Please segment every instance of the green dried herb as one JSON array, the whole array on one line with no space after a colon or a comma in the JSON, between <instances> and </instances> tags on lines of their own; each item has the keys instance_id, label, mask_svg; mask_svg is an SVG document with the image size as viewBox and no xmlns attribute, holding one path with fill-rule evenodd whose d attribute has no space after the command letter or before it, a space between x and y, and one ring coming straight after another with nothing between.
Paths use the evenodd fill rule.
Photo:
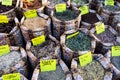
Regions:
<instances>
[{"instance_id":1,"label":"green dried herb","mask_svg":"<svg viewBox=\"0 0 120 80\"><path fill-rule=\"evenodd\" d=\"M59 19L63 21L67 21L75 19L77 16L78 18L79 13L75 12L77 11L67 9L66 11L62 12L55 12L54 15L57 19Z\"/></svg>"},{"instance_id":2,"label":"green dried herb","mask_svg":"<svg viewBox=\"0 0 120 80\"><path fill-rule=\"evenodd\" d=\"M115 5L116 6L112 6L106 5L108 6L104 6L104 10L105 9L109 11L120 11L120 7Z\"/></svg>"},{"instance_id":3,"label":"green dried herb","mask_svg":"<svg viewBox=\"0 0 120 80\"><path fill-rule=\"evenodd\" d=\"M88 0L72 0L72 2L78 5L84 5L88 3Z\"/></svg>"},{"instance_id":4,"label":"green dried herb","mask_svg":"<svg viewBox=\"0 0 120 80\"><path fill-rule=\"evenodd\" d=\"M91 40L89 36L84 34L85 33L79 32L79 34L78 35L73 37L66 40L66 46L72 50L76 52L77 51L81 51L90 50L91 46Z\"/></svg>"}]
</instances>

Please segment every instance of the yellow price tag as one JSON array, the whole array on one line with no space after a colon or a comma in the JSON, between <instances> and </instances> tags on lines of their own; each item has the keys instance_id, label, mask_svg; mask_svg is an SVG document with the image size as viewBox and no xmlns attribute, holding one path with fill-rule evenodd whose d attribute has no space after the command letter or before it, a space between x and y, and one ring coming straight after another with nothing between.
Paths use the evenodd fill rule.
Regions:
<instances>
[{"instance_id":1,"label":"yellow price tag","mask_svg":"<svg viewBox=\"0 0 120 80\"><path fill-rule=\"evenodd\" d=\"M105 7L107 5L114 6L114 0L105 0L104 5L105 3Z\"/></svg>"},{"instance_id":2,"label":"yellow price tag","mask_svg":"<svg viewBox=\"0 0 120 80\"><path fill-rule=\"evenodd\" d=\"M0 23L8 23L9 22L7 16L5 15L0 15Z\"/></svg>"},{"instance_id":3,"label":"yellow price tag","mask_svg":"<svg viewBox=\"0 0 120 80\"><path fill-rule=\"evenodd\" d=\"M33 39L32 40L33 45L35 46L39 44L43 44L41 43L45 42L45 37L46 36L42 35L38 37Z\"/></svg>"},{"instance_id":4,"label":"yellow price tag","mask_svg":"<svg viewBox=\"0 0 120 80\"><path fill-rule=\"evenodd\" d=\"M31 10L24 12L24 14L26 18L30 18L37 17L37 13L35 9L34 9L32 10Z\"/></svg>"},{"instance_id":5,"label":"yellow price tag","mask_svg":"<svg viewBox=\"0 0 120 80\"><path fill-rule=\"evenodd\" d=\"M105 31L105 27L104 23L101 23L97 25L96 28L96 33L99 34L103 33Z\"/></svg>"},{"instance_id":6,"label":"yellow price tag","mask_svg":"<svg viewBox=\"0 0 120 80\"><path fill-rule=\"evenodd\" d=\"M2 76L2 80L21 80L20 77L20 73L13 73L11 74L7 74Z\"/></svg>"},{"instance_id":7,"label":"yellow price tag","mask_svg":"<svg viewBox=\"0 0 120 80\"><path fill-rule=\"evenodd\" d=\"M0 46L0 56L2 56L8 54L10 51L10 47L7 45L2 45L4 46Z\"/></svg>"},{"instance_id":8,"label":"yellow price tag","mask_svg":"<svg viewBox=\"0 0 120 80\"><path fill-rule=\"evenodd\" d=\"M62 3L61 4L57 4L55 5L56 11L57 12L61 12L66 11L66 4Z\"/></svg>"},{"instance_id":9,"label":"yellow price tag","mask_svg":"<svg viewBox=\"0 0 120 80\"><path fill-rule=\"evenodd\" d=\"M82 66L86 66L88 64L92 62L92 56L91 52L89 52L81 56L79 56L80 65Z\"/></svg>"},{"instance_id":10,"label":"yellow price tag","mask_svg":"<svg viewBox=\"0 0 120 80\"><path fill-rule=\"evenodd\" d=\"M50 60L40 60L40 68L41 72L52 71L56 70L56 59L52 59Z\"/></svg>"},{"instance_id":11,"label":"yellow price tag","mask_svg":"<svg viewBox=\"0 0 120 80\"><path fill-rule=\"evenodd\" d=\"M79 32L77 32L72 34L68 36L67 35L67 39L71 38L79 34Z\"/></svg>"},{"instance_id":12,"label":"yellow price tag","mask_svg":"<svg viewBox=\"0 0 120 80\"><path fill-rule=\"evenodd\" d=\"M2 5L4 5L11 6L12 4L12 0L2 0Z\"/></svg>"},{"instance_id":13,"label":"yellow price tag","mask_svg":"<svg viewBox=\"0 0 120 80\"><path fill-rule=\"evenodd\" d=\"M85 6L80 7L79 10L81 11L81 15L83 15L89 13L89 9L88 6L85 5Z\"/></svg>"},{"instance_id":14,"label":"yellow price tag","mask_svg":"<svg viewBox=\"0 0 120 80\"><path fill-rule=\"evenodd\" d=\"M112 46L112 56L120 56L120 46Z\"/></svg>"}]
</instances>

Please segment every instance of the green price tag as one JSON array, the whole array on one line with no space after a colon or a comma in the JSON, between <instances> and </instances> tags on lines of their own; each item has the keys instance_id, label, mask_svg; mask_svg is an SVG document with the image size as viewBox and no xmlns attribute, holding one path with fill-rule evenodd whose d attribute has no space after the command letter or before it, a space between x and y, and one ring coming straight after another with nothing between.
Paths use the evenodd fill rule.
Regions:
<instances>
[{"instance_id":1,"label":"green price tag","mask_svg":"<svg viewBox=\"0 0 120 80\"><path fill-rule=\"evenodd\" d=\"M80 65L82 66L86 66L88 64L92 62L92 56L91 52L89 52L81 56L79 56Z\"/></svg>"},{"instance_id":2,"label":"green price tag","mask_svg":"<svg viewBox=\"0 0 120 80\"><path fill-rule=\"evenodd\" d=\"M56 11L57 12L61 12L66 11L66 4L62 3L61 4L57 4L55 5Z\"/></svg>"},{"instance_id":3,"label":"green price tag","mask_svg":"<svg viewBox=\"0 0 120 80\"><path fill-rule=\"evenodd\" d=\"M36 10L34 9L35 10L31 10L24 12L24 14L26 18L30 18L37 17L38 16Z\"/></svg>"},{"instance_id":4,"label":"green price tag","mask_svg":"<svg viewBox=\"0 0 120 80\"><path fill-rule=\"evenodd\" d=\"M103 33L105 31L105 27L104 23L101 23L97 25L96 28L96 33L99 34Z\"/></svg>"},{"instance_id":5,"label":"green price tag","mask_svg":"<svg viewBox=\"0 0 120 80\"><path fill-rule=\"evenodd\" d=\"M7 45L2 45L4 46L0 46L0 56L2 56L8 54L10 51L10 47Z\"/></svg>"},{"instance_id":6,"label":"green price tag","mask_svg":"<svg viewBox=\"0 0 120 80\"><path fill-rule=\"evenodd\" d=\"M12 0L2 0L2 5L11 6L12 4Z\"/></svg>"},{"instance_id":7,"label":"green price tag","mask_svg":"<svg viewBox=\"0 0 120 80\"><path fill-rule=\"evenodd\" d=\"M79 10L81 11L81 15L85 15L85 14L89 13L89 9L88 6L85 5L85 6L80 7Z\"/></svg>"},{"instance_id":8,"label":"green price tag","mask_svg":"<svg viewBox=\"0 0 120 80\"><path fill-rule=\"evenodd\" d=\"M77 32L72 34L68 36L67 35L67 39L71 38L79 34L79 32Z\"/></svg>"},{"instance_id":9,"label":"green price tag","mask_svg":"<svg viewBox=\"0 0 120 80\"><path fill-rule=\"evenodd\" d=\"M114 0L105 0L104 5L105 3L105 7L107 5L114 6Z\"/></svg>"},{"instance_id":10,"label":"green price tag","mask_svg":"<svg viewBox=\"0 0 120 80\"><path fill-rule=\"evenodd\" d=\"M8 23L9 22L7 16L5 15L0 15L0 23Z\"/></svg>"},{"instance_id":11,"label":"green price tag","mask_svg":"<svg viewBox=\"0 0 120 80\"><path fill-rule=\"evenodd\" d=\"M46 36L42 35L38 37L33 39L32 40L33 45L35 46L39 44L43 44L41 43L45 42L45 37Z\"/></svg>"},{"instance_id":12,"label":"green price tag","mask_svg":"<svg viewBox=\"0 0 120 80\"><path fill-rule=\"evenodd\" d=\"M21 80L20 77L20 73L13 73L11 74L7 74L2 76L2 80Z\"/></svg>"},{"instance_id":13,"label":"green price tag","mask_svg":"<svg viewBox=\"0 0 120 80\"><path fill-rule=\"evenodd\" d=\"M112 56L120 56L120 46L112 46Z\"/></svg>"},{"instance_id":14,"label":"green price tag","mask_svg":"<svg viewBox=\"0 0 120 80\"><path fill-rule=\"evenodd\" d=\"M50 60L40 60L40 68L41 72L52 71L56 70L56 59L52 59Z\"/></svg>"}]
</instances>

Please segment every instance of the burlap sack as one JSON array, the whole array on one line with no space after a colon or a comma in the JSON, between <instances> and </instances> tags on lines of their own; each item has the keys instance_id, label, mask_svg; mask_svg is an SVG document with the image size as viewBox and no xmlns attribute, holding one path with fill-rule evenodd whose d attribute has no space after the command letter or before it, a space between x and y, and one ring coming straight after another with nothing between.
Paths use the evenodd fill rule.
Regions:
<instances>
[{"instance_id":1,"label":"burlap sack","mask_svg":"<svg viewBox=\"0 0 120 80\"><path fill-rule=\"evenodd\" d=\"M104 70L105 74L103 80L112 80L113 76L113 73L110 71L114 69L111 68L113 68L112 64L104 57L100 54L92 54L93 58L93 60L97 60L97 63L98 61L105 70L105 72ZM84 78L80 75L80 71L78 67L79 63L79 59L77 58L73 58L75 59L72 59L71 67L71 71L73 74L74 80L83 80ZM86 66L87 66L87 65L86 64ZM91 66L91 68L92 68L92 67ZM87 72L86 71L86 73L87 73Z\"/></svg>"},{"instance_id":2,"label":"burlap sack","mask_svg":"<svg viewBox=\"0 0 120 80\"><path fill-rule=\"evenodd\" d=\"M66 79L64 80L72 80L72 76L68 68L64 62L60 59L61 60L57 60L57 65L60 65L66 76ZM38 64L34 71L32 77L32 79L30 80L41 80L37 78L39 77L38 76L40 73L40 66Z\"/></svg>"},{"instance_id":3,"label":"burlap sack","mask_svg":"<svg viewBox=\"0 0 120 80\"><path fill-rule=\"evenodd\" d=\"M12 46L22 46L23 47L24 46L21 33L19 27L18 26L19 22L17 18L16 17L14 18L7 18L10 20L8 21L13 20L15 22L16 26L11 26L14 27L9 33L0 33L0 45L3 45L8 44ZM2 25L2 24L1 23L1 25Z\"/></svg>"},{"instance_id":4,"label":"burlap sack","mask_svg":"<svg viewBox=\"0 0 120 80\"><path fill-rule=\"evenodd\" d=\"M64 61L68 63L68 66L71 62L72 58L77 57L82 54L84 54L88 52L89 52L89 50L87 51L81 51L75 52L71 50L71 49L67 47L65 43L67 38L66 38L68 34L72 34L76 32L82 32L89 36L90 36L91 40L91 49L90 50L93 54L96 46L96 41L95 40L89 31L90 30L88 30L84 28L79 28L81 29L75 30L66 31L61 37L60 42L62 46L63 56L63 58L66 60Z\"/></svg>"},{"instance_id":5,"label":"burlap sack","mask_svg":"<svg viewBox=\"0 0 120 80\"><path fill-rule=\"evenodd\" d=\"M28 41L26 47L28 58L33 68L35 68L38 63L38 59L40 59L36 57L38 56L36 56L31 52L31 48L33 45L31 41ZM54 55L47 56L49 55L43 55L46 56L54 58L61 58L61 53L60 48L59 41L55 40L57 39L55 38L50 35L48 36L50 37L46 38L47 41L47 39L52 41L55 42L56 45L55 50L53 54ZM41 56L40 58L42 58ZM39 45L38 44L38 46L39 46ZM44 46L43 45L43 47L44 47Z\"/></svg>"},{"instance_id":6,"label":"burlap sack","mask_svg":"<svg viewBox=\"0 0 120 80\"><path fill-rule=\"evenodd\" d=\"M46 21L46 23L47 24L41 23L45 25L38 28L35 29L37 30L32 30L28 29L24 24L25 18L24 16L21 21L21 26L20 26L24 39L26 42L32 39L33 38L37 37L41 35L43 35L48 36L46 35L51 34L51 19L46 15L42 13L39 13L38 11L38 17L40 17ZM39 22L41 22L40 20ZM28 24L29 24L29 23L28 22ZM32 27L32 26L31 25L31 27Z\"/></svg>"},{"instance_id":7,"label":"burlap sack","mask_svg":"<svg viewBox=\"0 0 120 80\"><path fill-rule=\"evenodd\" d=\"M24 75L20 74L20 80L28 80ZM0 80L2 80L2 77L0 77Z\"/></svg>"},{"instance_id":8,"label":"burlap sack","mask_svg":"<svg viewBox=\"0 0 120 80\"><path fill-rule=\"evenodd\" d=\"M26 51L22 48L20 47L10 46L10 51L19 51L21 54L22 58L19 62L19 63L16 64L10 68L6 70L1 70L0 68L0 76L4 75L2 74L7 74L13 72L18 72L24 75L25 76L27 76L27 63L26 65L27 61L27 56Z\"/></svg>"},{"instance_id":9,"label":"burlap sack","mask_svg":"<svg viewBox=\"0 0 120 80\"><path fill-rule=\"evenodd\" d=\"M96 11L90 9L89 12L90 13L92 13L96 15L97 16L93 16L97 19L98 19L96 23L95 21L93 24L86 22L81 19L81 26L79 27L84 28L90 29L94 27L95 27L96 24L102 21L102 19L96 12ZM84 17L86 15L85 13Z\"/></svg>"},{"instance_id":10,"label":"burlap sack","mask_svg":"<svg viewBox=\"0 0 120 80\"><path fill-rule=\"evenodd\" d=\"M80 25L81 18L81 14L78 14L80 15L76 18L72 20L66 21L62 21L58 19L55 17L54 16L54 12L52 11L51 15L52 19L53 29L53 36L57 38L59 40L61 35L66 31L68 31L74 29L78 29ZM77 12L79 12L78 10Z\"/></svg>"}]
</instances>

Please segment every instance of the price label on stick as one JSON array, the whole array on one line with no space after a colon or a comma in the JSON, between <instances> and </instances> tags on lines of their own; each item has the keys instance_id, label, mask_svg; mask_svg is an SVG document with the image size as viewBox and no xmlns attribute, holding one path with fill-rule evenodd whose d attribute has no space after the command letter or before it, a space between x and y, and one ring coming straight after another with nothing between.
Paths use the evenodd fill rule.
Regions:
<instances>
[{"instance_id":1,"label":"price label on stick","mask_svg":"<svg viewBox=\"0 0 120 80\"><path fill-rule=\"evenodd\" d=\"M42 35L38 37L33 39L32 40L33 45L35 46L39 44L43 44L41 43L45 42L45 37L46 36Z\"/></svg>"},{"instance_id":2,"label":"price label on stick","mask_svg":"<svg viewBox=\"0 0 120 80\"><path fill-rule=\"evenodd\" d=\"M66 11L66 4L62 3L61 4L57 4L55 5L56 11L57 12L61 12Z\"/></svg>"},{"instance_id":3,"label":"price label on stick","mask_svg":"<svg viewBox=\"0 0 120 80\"><path fill-rule=\"evenodd\" d=\"M105 3L105 7L107 5L114 6L114 0L105 0L104 5Z\"/></svg>"},{"instance_id":4,"label":"price label on stick","mask_svg":"<svg viewBox=\"0 0 120 80\"><path fill-rule=\"evenodd\" d=\"M76 33L70 34L68 37L67 35L67 39L71 38L79 34L79 32L74 32Z\"/></svg>"},{"instance_id":5,"label":"price label on stick","mask_svg":"<svg viewBox=\"0 0 120 80\"><path fill-rule=\"evenodd\" d=\"M97 25L96 28L96 33L99 34L103 33L105 31L105 27L104 23L101 23Z\"/></svg>"},{"instance_id":6,"label":"price label on stick","mask_svg":"<svg viewBox=\"0 0 120 80\"><path fill-rule=\"evenodd\" d=\"M80 7L79 10L80 10L82 15L89 13L89 9L88 6L85 5L85 6Z\"/></svg>"},{"instance_id":7,"label":"price label on stick","mask_svg":"<svg viewBox=\"0 0 120 80\"><path fill-rule=\"evenodd\" d=\"M8 54L10 51L10 47L7 45L2 45L4 46L0 46L0 56L2 56Z\"/></svg>"},{"instance_id":8,"label":"price label on stick","mask_svg":"<svg viewBox=\"0 0 120 80\"><path fill-rule=\"evenodd\" d=\"M7 74L2 76L2 80L21 80L20 77L20 73L13 73L11 74Z\"/></svg>"},{"instance_id":9,"label":"price label on stick","mask_svg":"<svg viewBox=\"0 0 120 80\"><path fill-rule=\"evenodd\" d=\"M12 4L12 0L2 0L2 5L11 6Z\"/></svg>"},{"instance_id":10,"label":"price label on stick","mask_svg":"<svg viewBox=\"0 0 120 80\"><path fill-rule=\"evenodd\" d=\"M0 15L0 23L8 23L9 22L7 16L5 15Z\"/></svg>"},{"instance_id":11,"label":"price label on stick","mask_svg":"<svg viewBox=\"0 0 120 80\"><path fill-rule=\"evenodd\" d=\"M112 46L112 56L120 56L120 46Z\"/></svg>"},{"instance_id":12,"label":"price label on stick","mask_svg":"<svg viewBox=\"0 0 120 80\"><path fill-rule=\"evenodd\" d=\"M92 62L92 56L91 52L89 52L81 56L79 56L79 61L81 66L85 66L90 63Z\"/></svg>"},{"instance_id":13,"label":"price label on stick","mask_svg":"<svg viewBox=\"0 0 120 80\"><path fill-rule=\"evenodd\" d=\"M40 68L41 72L52 71L56 70L56 59L52 59L50 60L40 60Z\"/></svg>"},{"instance_id":14,"label":"price label on stick","mask_svg":"<svg viewBox=\"0 0 120 80\"><path fill-rule=\"evenodd\" d=\"M26 18L30 18L37 17L37 12L34 8L34 10L31 10L24 12L24 14Z\"/></svg>"}]
</instances>

